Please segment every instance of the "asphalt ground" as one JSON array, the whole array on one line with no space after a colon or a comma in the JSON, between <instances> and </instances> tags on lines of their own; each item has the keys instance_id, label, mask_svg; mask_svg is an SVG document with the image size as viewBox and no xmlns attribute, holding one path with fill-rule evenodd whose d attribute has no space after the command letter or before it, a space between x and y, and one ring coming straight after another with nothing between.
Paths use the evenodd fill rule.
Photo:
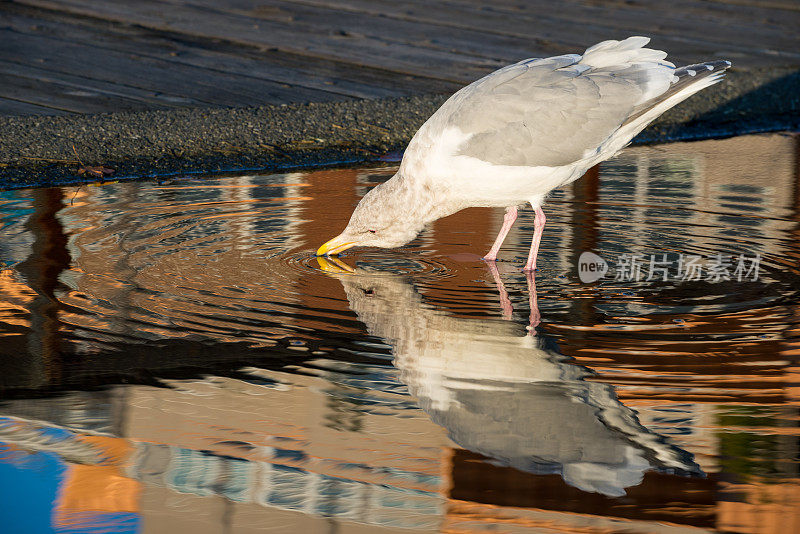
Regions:
<instances>
[{"instance_id":1,"label":"asphalt ground","mask_svg":"<svg viewBox=\"0 0 800 534\"><path fill-rule=\"evenodd\" d=\"M269 172L377 162L403 149L419 127L448 96L439 94L397 98L239 108L197 108L89 115L0 117L0 189L82 183L98 179L78 174L79 167L103 165L116 171L108 180L134 180L229 172ZM634 143L651 143L733 136L745 133L800 130L800 72L795 68L771 68L737 71L734 65L723 82L696 95L669 111L639 135Z\"/></svg>"}]
</instances>

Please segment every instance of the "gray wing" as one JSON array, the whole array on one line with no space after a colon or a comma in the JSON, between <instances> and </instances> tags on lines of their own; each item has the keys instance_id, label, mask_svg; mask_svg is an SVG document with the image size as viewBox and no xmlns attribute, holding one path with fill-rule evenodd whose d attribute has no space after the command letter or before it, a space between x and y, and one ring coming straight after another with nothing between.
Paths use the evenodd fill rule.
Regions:
<instances>
[{"instance_id":1,"label":"gray wing","mask_svg":"<svg viewBox=\"0 0 800 534\"><path fill-rule=\"evenodd\" d=\"M472 156L496 165L557 166L573 163L596 151L641 105L667 90L673 77L674 65L662 61L666 53L640 47L647 42L647 38L632 38L627 40L603 42L587 50L584 56L568 55L544 59L530 59L501 69L459 91L441 109L440 127L454 126L472 136L459 147L458 154Z\"/></svg>"}]
</instances>

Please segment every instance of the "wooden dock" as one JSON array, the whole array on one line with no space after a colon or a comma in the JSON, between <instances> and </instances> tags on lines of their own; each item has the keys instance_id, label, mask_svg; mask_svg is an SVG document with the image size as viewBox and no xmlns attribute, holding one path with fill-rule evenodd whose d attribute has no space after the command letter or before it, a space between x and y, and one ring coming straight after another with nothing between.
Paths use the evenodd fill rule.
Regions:
<instances>
[{"instance_id":1,"label":"wooden dock","mask_svg":"<svg viewBox=\"0 0 800 534\"><path fill-rule=\"evenodd\" d=\"M736 69L800 67L800 4L795 0L673 0L667 3L653 0L610 1L572 0L555 3L543 0L494 0L491 4L474 0L299 0L141 0L126 2L95 0L0 0L0 115L92 113L194 107L234 107L386 97L452 91L498 67L523 58L577 52L598 41L638 34L652 36L652 46L666 50L677 64L720 58L733 60Z\"/></svg>"}]
</instances>

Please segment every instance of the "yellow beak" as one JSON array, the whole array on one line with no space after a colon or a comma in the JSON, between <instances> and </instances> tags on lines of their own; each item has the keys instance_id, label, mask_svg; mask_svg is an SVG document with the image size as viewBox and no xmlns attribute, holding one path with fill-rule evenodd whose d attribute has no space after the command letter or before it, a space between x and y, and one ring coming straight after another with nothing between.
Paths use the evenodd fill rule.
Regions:
<instances>
[{"instance_id":1,"label":"yellow beak","mask_svg":"<svg viewBox=\"0 0 800 534\"><path fill-rule=\"evenodd\" d=\"M326 258L318 255L317 260L319 265L322 270L326 272L338 274L342 274L355 273L354 269L342 261L334 257Z\"/></svg>"},{"instance_id":2,"label":"yellow beak","mask_svg":"<svg viewBox=\"0 0 800 534\"><path fill-rule=\"evenodd\" d=\"M316 255L319 256L325 256L336 255L356 245L356 242L347 242L342 240L340 235L325 243L317 250Z\"/></svg>"}]
</instances>

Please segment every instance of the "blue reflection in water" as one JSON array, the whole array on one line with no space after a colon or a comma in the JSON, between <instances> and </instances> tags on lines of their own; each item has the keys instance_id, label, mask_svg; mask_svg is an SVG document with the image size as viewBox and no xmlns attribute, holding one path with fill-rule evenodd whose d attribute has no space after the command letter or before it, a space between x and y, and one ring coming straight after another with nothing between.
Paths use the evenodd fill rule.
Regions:
<instances>
[{"instance_id":1,"label":"blue reflection in water","mask_svg":"<svg viewBox=\"0 0 800 534\"><path fill-rule=\"evenodd\" d=\"M7 443L0 443L0 478L3 482L0 486L0 524L13 527L16 532L44 533L56 532L51 522L52 508L60 484L67 466L58 456L48 453L25 453L16 451Z\"/></svg>"},{"instance_id":2,"label":"blue reflection in water","mask_svg":"<svg viewBox=\"0 0 800 534\"><path fill-rule=\"evenodd\" d=\"M69 515L69 524L59 524L54 508L69 472L69 464L54 453L44 452L28 452L7 443L0 442L0 510L0 523L6 532L18 534L37 534L56 533L60 534L113 532L121 534L138 532L140 521L138 514L125 512L110 513L87 511ZM57 440L71 437L71 433L60 429L45 429L42 434L49 434Z\"/></svg>"}]
</instances>

